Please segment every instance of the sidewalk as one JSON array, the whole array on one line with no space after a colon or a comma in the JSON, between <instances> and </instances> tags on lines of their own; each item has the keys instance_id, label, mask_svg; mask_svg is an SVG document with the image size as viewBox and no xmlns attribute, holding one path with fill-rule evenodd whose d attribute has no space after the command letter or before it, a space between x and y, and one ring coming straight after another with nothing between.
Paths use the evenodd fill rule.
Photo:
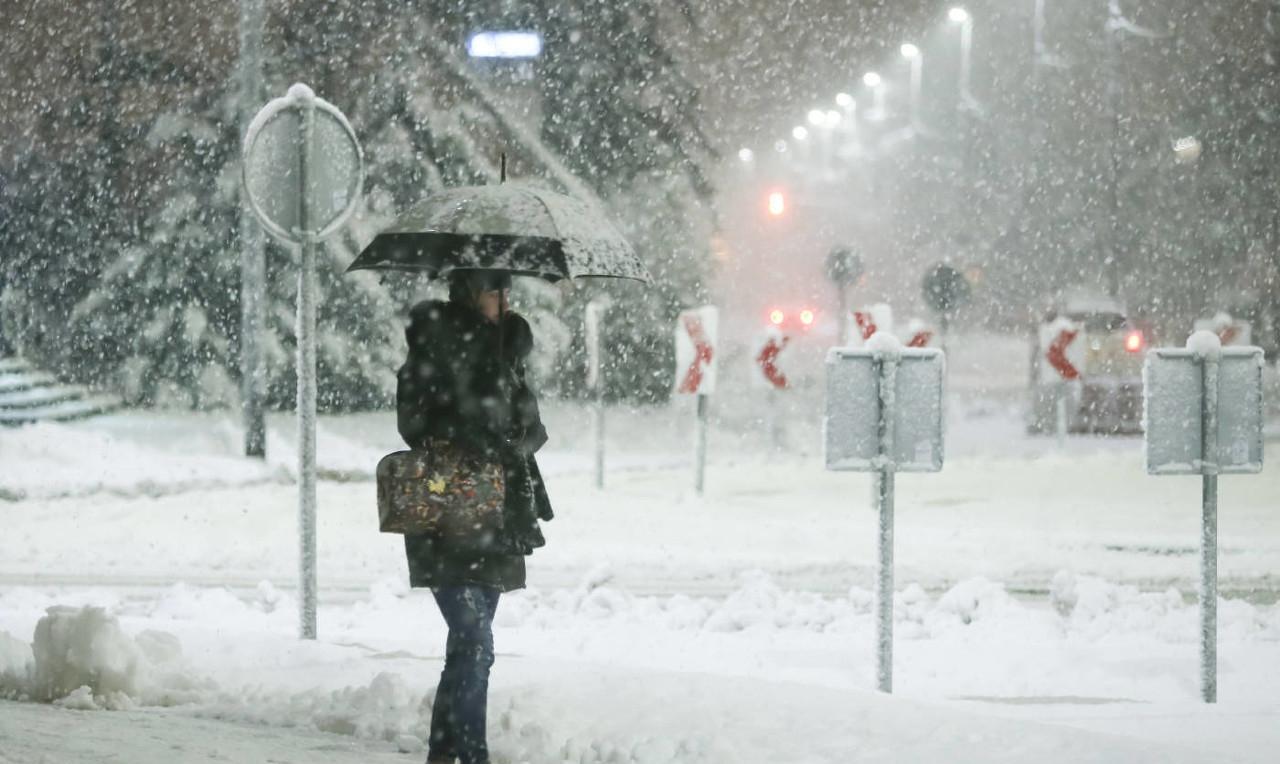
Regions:
<instances>
[{"instance_id":1,"label":"sidewalk","mask_svg":"<svg viewBox=\"0 0 1280 764\"><path fill-rule=\"evenodd\" d=\"M182 764L186 762L233 762L237 764L344 764L387 762L415 762L425 758L425 754L399 754L392 744L295 729L247 725L198 719L154 709L138 712L77 711L41 704L0 701L0 764L102 764L109 761L124 764Z\"/></svg>"}]
</instances>

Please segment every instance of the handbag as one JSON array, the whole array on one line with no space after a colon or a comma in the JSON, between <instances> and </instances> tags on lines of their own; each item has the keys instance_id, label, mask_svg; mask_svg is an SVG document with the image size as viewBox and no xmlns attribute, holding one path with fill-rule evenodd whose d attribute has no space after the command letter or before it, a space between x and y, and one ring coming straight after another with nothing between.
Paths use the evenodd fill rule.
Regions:
<instances>
[{"instance_id":1,"label":"handbag","mask_svg":"<svg viewBox=\"0 0 1280 764\"><path fill-rule=\"evenodd\" d=\"M461 448L449 441L432 438L425 449L394 452L383 457L376 467L376 482L380 532L403 534L431 534L452 552L479 552L491 547L502 528L505 493L505 478L503 464Z\"/></svg>"}]
</instances>

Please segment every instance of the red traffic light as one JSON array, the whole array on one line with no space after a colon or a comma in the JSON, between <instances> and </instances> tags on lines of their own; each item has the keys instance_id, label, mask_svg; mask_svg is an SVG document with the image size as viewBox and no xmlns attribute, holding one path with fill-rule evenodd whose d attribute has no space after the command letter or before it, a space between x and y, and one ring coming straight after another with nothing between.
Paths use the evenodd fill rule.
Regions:
<instances>
[{"instance_id":1,"label":"red traffic light","mask_svg":"<svg viewBox=\"0 0 1280 764\"><path fill-rule=\"evenodd\" d=\"M775 325L781 325L785 319L785 315L783 311L779 309L773 309L769 314L769 321Z\"/></svg>"},{"instance_id":2,"label":"red traffic light","mask_svg":"<svg viewBox=\"0 0 1280 764\"><path fill-rule=\"evenodd\" d=\"M1125 350L1131 353L1139 352L1144 346L1144 338L1142 332L1137 330L1133 330L1127 333L1124 343Z\"/></svg>"},{"instance_id":3,"label":"red traffic light","mask_svg":"<svg viewBox=\"0 0 1280 764\"><path fill-rule=\"evenodd\" d=\"M800 320L803 325L808 326L814 322L815 314L813 310L805 309L800 312Z\"/></svg>"}]
</instances>

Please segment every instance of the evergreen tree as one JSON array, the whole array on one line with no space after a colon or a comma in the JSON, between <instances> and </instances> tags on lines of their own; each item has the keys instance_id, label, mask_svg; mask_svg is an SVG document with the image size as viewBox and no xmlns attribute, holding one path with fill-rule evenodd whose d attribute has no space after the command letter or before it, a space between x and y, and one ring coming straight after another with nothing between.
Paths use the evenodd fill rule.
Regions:
<instances>
[{"instance_id":1,"label":"evergreen tree","mask_svg":"<svg viewBox=\"0 0 1280 764\"><path fill-rule=\"evenodd\" d=\"M682 63L665 44L664 23L698 21L690 6L665 4L651 0L621 4L600 0L533 3L535 17L545 37L544 57L539 70L544 110L543 135L577 173L591 183L609 205L609 211L648 265L655 281L651 289L595 284L574 293L565 307L570 315L581 316L587 299L604 291L615 299L606 332L611 350L604 375L611 397L661 401L669 393L673 319L678 310L705 301L714 219L708 170L717 155L705 131L696 87L684 76ZM581 378L580 368L571 376Z\"/></svg>"}]
</instances>

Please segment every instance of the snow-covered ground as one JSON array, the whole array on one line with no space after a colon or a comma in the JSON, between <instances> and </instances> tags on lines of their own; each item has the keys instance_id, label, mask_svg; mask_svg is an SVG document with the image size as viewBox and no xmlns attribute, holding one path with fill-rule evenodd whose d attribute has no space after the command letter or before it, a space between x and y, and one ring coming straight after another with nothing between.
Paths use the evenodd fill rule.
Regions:
<instances>
[{"instance_id":1,"label":"snow-covered ground","mask_svg":"<svg viewBox=\"0 0 1280 764\"><path fill-rule=\"evenodd\" d=\"M1269 443L1266 472L1221 480L1219 704L1198 703L1198 480L1145 475L1139 439L1072 438L1065 448L1023 435L1017 411L1018 372L986 377L955 363L944 471L898 478L895 695L873 693L871 586L876 525L866 476L821 470L815 392L802 390L770 407L753 394L719 400L705 497L691 491L692 413L685 402L655 410L611 411L608 487L592 488L589 412L552 402L544 412L554 436L542 461L558 516L546 529L550 544L530 559L530 589L504 597L498 613L490 727L497 762L1270 761L1280 741L1280 446ZM429 597L407 589L399 538L377 534L371 470L379 455L398 447L391 415L321 418L319 641L296 640L296 551L291 420L273 418L266 464L237 458L238 428L229 416L129 412L78 423L0 432L0 696L58 697L58 705L0 702L0 761L419 761L445 633ZM31 675L33 651L43 651L44 675Z\"/></svg>"}]
</instances>

